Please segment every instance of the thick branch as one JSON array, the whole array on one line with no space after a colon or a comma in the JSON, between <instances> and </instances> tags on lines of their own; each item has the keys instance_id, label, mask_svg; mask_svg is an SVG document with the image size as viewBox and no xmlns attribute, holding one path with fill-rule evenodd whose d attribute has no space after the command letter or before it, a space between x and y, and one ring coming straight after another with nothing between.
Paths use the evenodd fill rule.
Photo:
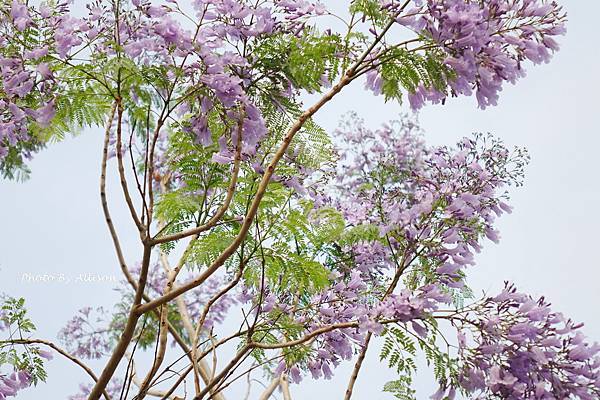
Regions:
<instances>
[{"instance_id":1,"label":"thick branch","mask_svg":"<svg viewBox=\"0 0 600 400\"><path fill-rule=\"evenodd\" d=\"M284 400L292 400L290 391L289 386L289 382L287 374L281 374L280 383Z\"/></svg>"},{"instance_id":2,"label":"thick branch","mask_svg":"<svg viewBox=\"0 0 600 400\"><path fill-rule=\"evenodd\" d=\"M105 220L109 230L120 266L127 280L131 283L135 285L135 282L129 273L126 264L116 230L114 226L108 206L106 194L106 174L108 154L108 148L110 136L110 132L117 105L116 101L113 105L106 124L101 167L100 188L100 194L103 212L105 217Z\"/></svg>"},{"instance_id":3,"label":"thick branch","mask_svg":"<svg viewBox=\"0 0 600 400\"><path fill-rule=\"evenodd\" d=\"M139 392L138 398L142 400L150 384L152 379L156 374L162 363L166 354L168 326L167 328L168 305L166 304L161 307L159 315L159 331L158 348L152 366L144 379ZM173 270L170 268L164 254L161 254L161 260L167 272L167 282L164 291L165 294L169 293L173 288L175 280L185 264L185 260L188 253L196 238L195 235L190 241L183 255Z\"/></svg>"},{"instance_id":4,"label":"thick branch","mask_svg":"<svg viewBox=\"0 0 600 400\"><path fill-rule=\"evenodd\" d=\"M280 379L278 378L274 378L271 382L265 389L261 395L258 400L268 400L276 389L280 384Z\"/></svg>"},{"instance_id":5,"label":"thick branch","mask_svg":"<svg viewBox=\"0 0 600 400\"><path fill-rule=\"evenodd\" d=\"M143 297L143 293L147 282L147 277L151 254L151 248L145 244L139 281L132 306L123 332L112 354L100 376L96 384L92 389L88 399L91 400L98 400L101 394L113 375L118 365L122 359L129 344L134 334L137 323L140 317L135 311L141 302Z\"/></svg>"},{"instance_id":6,"label":"thick branch","mask_svg":"<svg viewBox=\"0 0 600 400\"><path fill-rule=\"evenodd\" d=\"M366 353L373 333L369 332L366 337L358 358L353 370L347 389L345 393L344 400L350 400L352 395L354 386L363 363L366 356Z\"/></svg>"}]
</instances>

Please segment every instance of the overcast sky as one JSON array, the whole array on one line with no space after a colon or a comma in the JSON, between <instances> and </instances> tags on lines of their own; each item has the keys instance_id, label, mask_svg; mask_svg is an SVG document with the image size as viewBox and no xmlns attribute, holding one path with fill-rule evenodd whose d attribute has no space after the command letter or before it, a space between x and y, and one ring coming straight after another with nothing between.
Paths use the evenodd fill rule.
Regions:
<instances>
[{"instance_id":1,"label":"overcast sky","mask_svg":"<svg viewBox=\"0 0 600 400\"><path fill-rule=\"evenodd\" d=\"M498 291L504 280L515 282L520 289L536 296L545 295L556 308L577 321L585 322L587 335L600 341L600 285L598 231L600 224L599 133L600 53L598 46L597 18L600 14L600 1L562 0L569 13L568 33L562 40L562 49L550 64L528 68L528 76L514 87L508 86L501 95L500 106L483 111L476 109L475 98L453 99L444 106L428 106L418 116L430 143L449 144L472 132L492 132L508 144L528 147L532 157L524 187L512 191L513 213L499 220L502 239L499 245L487 244L477 259L478 265L470 270L469 282L476 291ZM34 174L27 183L0 181L0 290L12 295L25 297L33 319L40 328L36 336L54 340L57 332L77 309L86 304L110 306L118 298L110 278L121 279L101 212L98 190L98 178L102 140L100 131L90 131L55 145L35 157L31 165ZM351 110L356 111L374 127L408 110L364 94L360 86L346 89L316 120L328 129L335 129L342 115ZM48 384L22 392L21 399L51 398L60 400L77 391L77 382L87 382L86 377L63 360L56 359L48 364L50 374ZM380 367L374 351L359 379L356 399L387 399L380 392L382 385L394 376ZM110 179L109 195L129 262L136 260L140 253L135 232L124 209L119 208L121 197L115 186L118 181ZM342 366L339 380L292 388L295 400L322 397L341 399L349 370L349 366ZM64 275L70 283L33 283L27 281L28 274ZM426 398L433 388L425 373L416 380L420 398ZM85 282L77 279L98 272L108 277L108 282Z\"/></svg>"}]
</instances>

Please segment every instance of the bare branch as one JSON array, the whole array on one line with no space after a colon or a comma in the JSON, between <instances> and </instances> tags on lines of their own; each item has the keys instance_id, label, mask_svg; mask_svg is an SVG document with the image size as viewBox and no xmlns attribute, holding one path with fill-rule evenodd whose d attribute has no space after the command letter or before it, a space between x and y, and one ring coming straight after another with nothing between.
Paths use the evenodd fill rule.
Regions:
<instances>
[{"instance_id":1,"label":"bare branch","mask_svg":"<svg viewBox=\"0 0 600 400\"><path fill-rule=\"evenodd\" d=\"M280 379L278 378L274 378L271 382L265 389L261 395L258 400L268 400L271 396L275 390L280 384Z\"/></svg>"},{"instance_id":2,"label":"bare branch","mask_svg":"<svg viewBox=\"0 0 600 400\"><path fill-rule=\"evenodd\" d=\"M133 303L122 334L109 359L96 384L92 389L89 396L89 400L98 400L101 394L113 375L118 365L122 359L129 344L134 334L137 323L140 317L135 311L141 302L143 297L143 293L147 282L147 277L151 254L151 247L144 244L144 252L142 260L141 270Z\"/></svg>"},{"instance_id":3,"label":"bare branch","mask_svg":"<svg viewBox=\"0 0 600 400\"><path fill-rule=\"evenodd\" d=\"M145 235L145 228L138 216L134 205L130 195L127 182L124 168L122 148L122 125L123 107L120 99L117 103L117 149L116 149L118 164L118 168L122 190L131 215L141 235ZM142 236L143 240L144 236Z\"/></svg>"},{"instance_id":4,"label":"bare branch","mask_svg":"<svg viewBox=\"0 0 600 400\"><path fill-rule=\"evenodd\" d=\"M289 386L289 382L287 374L281 374L280 383L284 400L292 400L290 391Z\"/></svg>"},{"instance_id":5,"label":"bare branch","mask_svg":"<svg viewBox=\"0 0 600 400\"><path fill-rule=\"evenodd\" d=\"M135 366L135 362L131 354L126 353L126 357L130 360L131 366L131 378L134 384L141 390L144 384L138 379ZM146 391L146 395L147 394L154 397L158 397L162 398L165 397L168 399L174 399L165 392L153 389L151 389Z\"/></svg>"},{"instance_id":6,"label":"bare branch","mask_svg":"<svg viewBox=\"0 0 600 400\"><path fill-rule=\"evenodd\" d=\"M148 388L152 379L158 371L166 355L167 339L168 328L167 327L168 305L164 304L161 308L160 312L159 321L158 348L152 366L146 376L141 386L138 398L142 400L146 391ZM191 239L183 255L176 266L172 270L169 266L165 255L161 253L161 259L164 266L168 271L167 280L164 291L165 294L169 293L173 288L175 280L185 264L186 257L190 249L197 237L195 236L191 238Z\"/></svg>"},{"instance_id":7,"label":"bare branch","mask_svg":"<svg viewBox=\"0 0 600 400\"><path fill-rule=\"evenodd\" d=\"M355 365L345 393L344 400L350 400L352 395L354 386L363 363L366 356L366 353L372 337L372 333L370 331L366 336L365 341L361 350L359 356Z\"/></svg>"},{"instance_id":8,"label":"bare branch","mask_svg":"<svg viewBox=\"0 0 600 400\"><path fill-rule=\"evenodd\" d=\"M117 102L114 102L112 107L106 124L101 168L100 187L100 194L103 212L104 214L106 223L109 229L117 257L122 271L128 281L135 286L135 281L131 276L127 268L118 236L112 220L108 205L106 193L106 174L108 154L108 148L111 128L117 106Z\"/></svg>"}]
</instances>

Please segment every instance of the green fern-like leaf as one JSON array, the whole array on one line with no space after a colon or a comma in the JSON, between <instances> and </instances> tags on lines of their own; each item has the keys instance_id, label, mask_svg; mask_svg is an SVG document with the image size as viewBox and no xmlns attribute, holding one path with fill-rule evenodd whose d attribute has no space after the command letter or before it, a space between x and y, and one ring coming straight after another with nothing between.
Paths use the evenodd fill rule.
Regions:
<instances>
[{"instance_id":1,"label":"green fern-like leaf","mask_svg":"<svg viewBox=\"0 0 600 400\"><path fill-rule=\"evenodd\" d=\"M402 101L402 96L404 91L411 93L415 93L421 84L426 88L433 88L442 93L446 93L449 80L453 79L454 76L451 70L443 64L443 55L435 52L430 52L423 54L408 51L402 48L396 47L392 47L382 56L385 60L381 67L381 74L383 82L382 89L386 101L391 100Z\"/></svg>"}]
</instances>

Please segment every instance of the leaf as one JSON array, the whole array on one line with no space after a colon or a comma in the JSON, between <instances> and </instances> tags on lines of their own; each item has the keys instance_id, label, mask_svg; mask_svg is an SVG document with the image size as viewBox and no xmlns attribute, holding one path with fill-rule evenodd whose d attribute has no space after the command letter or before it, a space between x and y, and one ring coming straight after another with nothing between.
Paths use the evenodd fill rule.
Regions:
<instances>
[{"instance_id":1,"label":"leaf","mask_svg":"<svg viewBox=\"0 0 600 400\"><path fill-rule=\"evenodd\" d=\"M351 13L357 13L362 14L364 19L367 19L377 26L381 27L385 25L388 19L387 13L382 9L381 2L376 0L353 0L351 4L349 9Z\"/></svg>"},{"instance_id":2,"label":"leaf","mask_svg":"<svg viewBox=\"0 0 600 400\"><path fill-rule=\"evenodd\" d=\"M212 264L215 260L233 241L235 237L231 232L223 229L213 229L210 233L195 240L187 256L187 263L200 267L207 267Z\"/></svg>"},{"instance_id":3,"label":"leaf","mask_svg":"<svg viewBox=\"0 0 600 400\"><path fill-rule=\"evenodd\" d=\"M28 318L24 298L17 298L2 296L3 303L0 309L0 322L3 326L2 330L8 332L9 338L6 342L0 344L0 368L5 364L11 365L13 369L19 371L23 370L29 372L34 385L41 381L45 381L47 376L44 366L44 359L39 356L39 347L32 344L22 344L16 345L11 342L12 339L22 339L35 331L36 328L33 322Z\"/></svg>"},{"instance_id":4,"label":"leaf","mask_svg":"<svg viewBox=\"0 0 600 400\"><path fill-rule=\"evenodd\" d=\"M392 393L395 398L402 400L416 400L416 391L411 388L412 379L405 377L401 377L397 379L386 383L383 388L384 392Z\"/></svg>"},{"instance_id":5,"label":"leaf","mask_svg":"<svg viewBox=\"0 0 600 400\"><path fill-rule=\"evenodd\" d=\"M454 79L454 73L443 62L443 54L435 51L429 51L425 54L421 54L408 51L402 48L393 47L386 50L382 57L386 61L382 63L380 72L383 81L382 90L386 101L391 100L402 101L403 90L414 94L421 85L428 89L433 89L446 94L449 80Z\"/></svg>"}]
</instances>

